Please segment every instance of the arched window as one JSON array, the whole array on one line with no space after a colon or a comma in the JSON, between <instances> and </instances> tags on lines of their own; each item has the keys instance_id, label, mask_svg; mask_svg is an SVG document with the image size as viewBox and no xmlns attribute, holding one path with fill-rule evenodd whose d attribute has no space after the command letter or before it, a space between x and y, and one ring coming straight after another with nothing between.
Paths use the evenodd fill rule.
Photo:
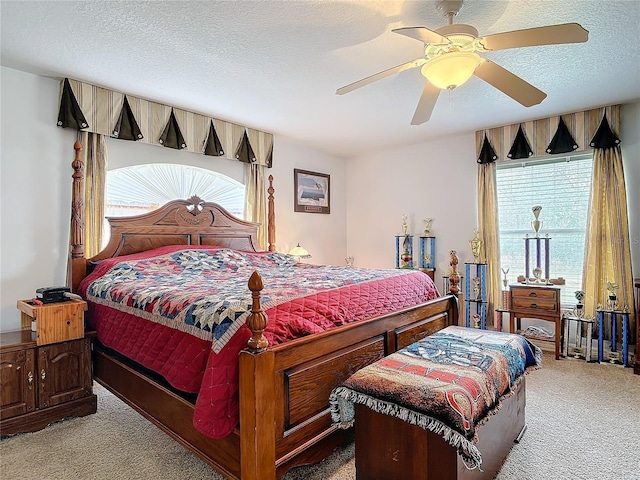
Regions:
<instances>
[{"instance_id":1,"label":"arched window","mask_svg":"<svg viewBox=\"0 0 640 480\"><path fill-rule=\"evenodd\" d=\"M124 216L137 215L155 210L169 201L179 199L188 199L195 194L205 201L218 203L236 217L243 218L244 210L245 189L244 185L226 175L205 169L186 165L170 164L148 164L120 168L108 171L106 178L106 195L105 216Z\"/></svg>"}]
</instances>

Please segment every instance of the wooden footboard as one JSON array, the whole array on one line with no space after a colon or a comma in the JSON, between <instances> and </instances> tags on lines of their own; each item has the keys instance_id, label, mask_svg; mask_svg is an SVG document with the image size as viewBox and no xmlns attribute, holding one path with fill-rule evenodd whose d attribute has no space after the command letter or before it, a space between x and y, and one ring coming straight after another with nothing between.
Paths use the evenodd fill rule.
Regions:
<instances>
[{"instance_id":1,"label":"wooden footboard","mask_svg":"<svg viewBox=\"0 0 640 480\"><path fill-rule=\"evenodd\" d=\"M159 382L112 356L98 345L95 354L95 379L171 436L230 479L263 480L279 478L293 466L318 462L344 441L345 432L332 427L327 400L331 390L360 368L451 324L457 323L458 309L456 296L447 296L399 312L336 328L326 332L292 341L258 352L243 351L240 355L240 426L222 440L213 440L197 432L192 425L194 405Z\"/></svg>"}]
</instances>

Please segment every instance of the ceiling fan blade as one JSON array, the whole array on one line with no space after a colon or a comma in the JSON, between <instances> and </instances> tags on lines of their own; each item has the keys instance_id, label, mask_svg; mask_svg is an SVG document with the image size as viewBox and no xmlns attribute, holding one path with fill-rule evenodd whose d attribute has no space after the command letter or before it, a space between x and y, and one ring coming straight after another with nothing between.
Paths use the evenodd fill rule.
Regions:
<instances>
[{"instance_id":1,"label":"ceiling fan blade","mask_svg":"<svg viewBox=\"0 0 640 480\"><path fill-rule=\"evenodd\" d=\"M575 43L580 43L588 41L588 31L577 23L568 23L513 31L501 33L487 36L480 39L480 43L489 51L532 46L560 44Z\"/></svg>"},{"instance_id":2,"label":"ceiling fan blade","mask_svg":"<svg viewBox=\"0 0 640 480\"><path fill-rule=\"evenodd\" d=\"M496 88L526 107L528 107L539 104L546 98L546 94L521 78L495 63L485 59L476 69L474 74L478 77Z\"/></svg>"},{"instance_id":3,"label":"ceiling fan blade","mask_svg":"<svg viewBox=\"0 0 640 480\"><path fill-rule=\"evenodd\" d=\"M336 90L336 94L341 95L348 93L354 90L389 76L403 71L421 66L426 63L426 59L422 58L414 60L380 72L340 88Z\"/></svg>"},{"instance_id":4,"label":"ceiling fan blade","mask_svg":"<svg viewBox=\"0 0 640 480\"><path fill-rule=\"evenodd\" d=\"M426 44L444 44L449 43L449 40L441 35L425 27L402 27L404 28L393 29L392 32L404 35L417 40L421 41Z\"/></svg>"},{"instance_id":5,"label":"ceiling fan blade","mask_svg":"<svg viewBox=\"0 0 640 480\"><path fill-rule=\"evenodd\" d=\"M441 90L430 82L426 81L425 85L413 117L411 123L413 125L419 125L426 122L430 119L433 110Z\"/></svg>"}]
</instances>

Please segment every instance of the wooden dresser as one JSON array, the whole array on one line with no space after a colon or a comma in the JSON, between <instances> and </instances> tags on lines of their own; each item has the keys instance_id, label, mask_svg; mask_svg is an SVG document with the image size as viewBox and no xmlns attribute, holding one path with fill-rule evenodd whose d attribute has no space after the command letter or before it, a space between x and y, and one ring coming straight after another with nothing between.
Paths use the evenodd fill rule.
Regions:
<instances>
[{"instance_id":1,"label":"wooden dresser","mask_svg":"<svg viewBox=\"0 0 640 480\"><path fill-rule=\"evenodd\" d=\"M0 435L8 435L39 430L51 423L69 416L84 416L97 412L97 398L92 389L92 342L95 332L84 332L84 312L87 302L75 300L39 305L32 301L18 300L17 306L21 313L22 329L16 331L0 332Z\"/></svg>"},{"instance_id":2,"label":"wooden dresser","mask_svg":"<svg viewBox=\"0 0 640 480\"><path fill-rule=\"evenodd\" d=\"M520 332L521 328L521 318L526 318L539 319L555 323L555 335L554 339L555 353L555 358L559 360L560 354L561 317L560 300L560 287L553 285L515 284L510 286L511 294L511 305L509 310L510 316L510 333Z\"/></svg>"}]
</instances>

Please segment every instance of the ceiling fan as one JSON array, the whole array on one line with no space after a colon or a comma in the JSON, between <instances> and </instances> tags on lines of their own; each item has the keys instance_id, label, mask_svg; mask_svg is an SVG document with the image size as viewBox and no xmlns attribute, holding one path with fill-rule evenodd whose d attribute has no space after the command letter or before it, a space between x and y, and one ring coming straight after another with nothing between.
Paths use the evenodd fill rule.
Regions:
<instances>
[{"instance_id":1,"label":"ceiling fan","mask_svg":"<svg viewBox=\"0 0 640 480\"><path fill-rule=\"evenodd\" d=\"M588 31L576 23L559 24L507 32L480 37L476 28L470 25L453 23L453 17L457 15L463 4L463 0L444 0L436 6L449 20L449 24L434 31L424 27L403 27L391 31L423 42L425 46L425 56L372 75L338 89L335 93L342 95L381 79L400 72L421 66L421 72L427 79L411 123L417 125L427 122L431 115L441 89L451 90L461 85L474 75L493 86L524 106L528 107L541 103L546 97L545 93L504 68L476 53L523 47L586 42L588 38Z\"/></svg>"}]
</instances>

